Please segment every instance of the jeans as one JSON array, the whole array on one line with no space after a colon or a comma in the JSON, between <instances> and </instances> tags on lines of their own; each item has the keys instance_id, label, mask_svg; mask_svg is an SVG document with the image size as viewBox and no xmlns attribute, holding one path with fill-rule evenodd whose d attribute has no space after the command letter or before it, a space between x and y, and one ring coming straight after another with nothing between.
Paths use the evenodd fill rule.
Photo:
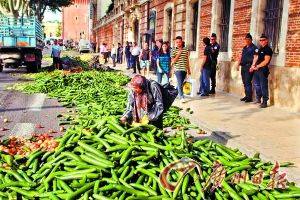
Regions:
<instances>
[{"instance_id":1,"label":"jeans","mask_svg":"<svg viewBox=\"0 0 300 200\"><path fill-rule=\"evenodd\" d=\"M157 60L153 57L152 56L151 67L151 68L154 72L155 74L157 71Z\"/></svg>"},{"instance_id":2,"label":"jeans","mask_svg":"<svg viewBox=\"0 0 300 200\"><path fill-rule=\"evenodd\" d=\"M216 71L217 61L212 61L210 73L211 85L211 90L214 91L215 91L216 83Z\"/></svg>"},{"instance_id":3,"label":"jeans","mask_svg":"<svg viewBox=\"0 0 300 200\"><path fill-rule=\"evenodd\" d=\"M252 98L252 85L253 73L250 73L249 70L251 66L252 65L245 65L247 66L242 66L241 73L243 83L245 91L245 95L247 98L251 100Z\"/></svg>"},{"instance_id":4,"label":"jeans","mask_svg":"<svg viewBox=\"0 0 300 200\"><path fill-rule=\"evenodd\" d=\"M132 67L135 74L136 72L136 70L137 68L140 74L140 68L139 59L139 55L135 56L132 56Z\"/></svg>"},{"instance_id":5,"label":"jeans","mask_svg":"<svg viewBox=\"0 0 300 200\"><path fill-rule=\"evenodd\" d=\"M200 80L200 91L199 91L201 95L209 95L210 89L210 76L211 74L210 69L204 68L203 69L201 73Z\"/></svg>"},{"instance_id":6,"label":"jeans","mask_svg":"<svg viewBox=\"0 0 300 200\"><path fill-rule=\"evenodd\" d=\"M187 73L186 71L175 71L175 73L177 81L177 88L179 95L180 98L184 98L183 89L183 84L186 77Z\"/></svg>"},{"instance_id":7,"label":"jeans","mask_svg":"<svg viewBox=\"0 0 300 200\"><path fill-rule=\"evenodd\" d=\"M113 63L113 67L116 67L116 54L112 54L111 56Z\"/></svg>"},{"instance_id":8,"label":"jeans","mask_svg":"<svg viewBox=\"0 0 300 200\"><path fill-rule=\"evenodd\" d=\"M264 102L268 101L269 97L268 88L268 79L269 71L268 67L263 67L254 72L254 83L256 91L256 96L257 100L261 100L262 97Z\"/></svg>"},{"instance_id":9,"label":"jeans","mask_svg":"<svg viewBox=\"0 0 300 200\"><path fill-rule=\"evenodd\" d=\"M131 62L130 58L131 56L130 55L126 55L127 68L130 69L131 67Z\"/></svg>"},{"instance_id":10,"label":"jeans","mask_svg":"<svg viewBox=\"0 0 300 200\"><path fill-rule=\"evenodd\" d=\"M121 54L118 54L118 61L116 61L120 64L122 64L123 57L123 53L119 53Z\"/></svg>"},{"instance_id":11,"label":"jeans","mask_svg":"<svg viewBox=\"0 0 300 200\"><path fill-rule=\"evenodd\" d=\"M156 73L157 77L157 82L161 84L162 85L167 84L165 83L169 83L169 74L167 73L163 73L165 72L161 73L158 72Z\"/></svg>"}]
</instances>

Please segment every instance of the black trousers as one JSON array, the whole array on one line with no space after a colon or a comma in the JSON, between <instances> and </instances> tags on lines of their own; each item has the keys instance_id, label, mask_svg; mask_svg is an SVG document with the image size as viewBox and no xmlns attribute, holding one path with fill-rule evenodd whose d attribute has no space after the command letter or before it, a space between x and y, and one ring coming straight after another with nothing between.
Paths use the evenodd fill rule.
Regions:
<instances>
[{"instance_id":1,"label":"black trousers","mask_svg":"<svg viewBox=\"0 0 300 200\"><path fill-rule=\"evenodd\" d=\"M268 101L269 97L268 84L269 69L268 67L263 67L254 72L254 83L256 90L256 92L257 100L261 100L262 97L263 101Z\"/></svg>"},{"instance_id":2,"label":"black trousers","mask_svg":"<svg viewBox=\"0 0 300 200\"><path fill-rule=\"evenodd\" d=\"M133 67L132 65L134 73L136 73L136 68L137 70L138 68L139 74L141 69L140 68L139 57L138 55L136 56L132 56L133 60Z\"/></svg>"},{"instance_id":3,"label":"black trousers","mask_svg":"<svg viewBox=\"0 0 300 200\"><path fill-rule=\"evenodd\" d=\"M253 72L251 73L250 74L249 70L251 66L251 64L249 65L242 66L241 73L243 83L245 92L245 96L249 99L252 99L252 86Z\"/></svg>"},{"instance_id":4,"label":"black trousers","mask_svg":"<svg viewBox=\"0 0 300 200\"><path fill-rule=\"evenodd\" d=\"M211 90L213 90L214 92L216 85L216 71L217 61L212 61L210 76L211 82Z\"/></svg>"}]
</instances>

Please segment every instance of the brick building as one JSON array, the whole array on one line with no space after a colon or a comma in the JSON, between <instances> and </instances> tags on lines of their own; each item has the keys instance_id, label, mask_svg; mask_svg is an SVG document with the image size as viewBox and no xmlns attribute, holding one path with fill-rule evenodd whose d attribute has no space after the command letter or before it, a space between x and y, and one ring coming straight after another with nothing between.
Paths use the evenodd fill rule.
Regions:
<instances>
[{"instance_id":1,"label":"brick building","mask_svg":"<svg viewBox=\"0 0 300 200\"><path fill-rule=\"evenodd\" d=\"M76 42L79 42L80 39L85 39L90 40L92 35L92 11L91 6L93 6L92 2L89 1L91 0L74 0L74 2L71 6L67 7L64 7L62 11L62 35L63 39L69 40L71 39Z\"/></svg>"},{"instance_id":2,"label":"brick building","mask_svg":"<svg viewBox=\"0 0 300 200\"><path fill-rule=\"evenodd\" d=\"M243 87L240 74L236 67L244 42L244 37L246 33L250 32L254 39L254 43L258 45L259 37L262 33L268 34L270 44L274 52L270 66L271 72L269 79L270 97L270 103L277 107L282 107L295 112L300 112L300 61L300 0L294 0L185 0L125 0L115 0L115 5L113 10L107 15L95 21L93 28L94 34L98 44L105 41L109 46L113 43L120 43L125 44L126 41L136 41L141 44L152 39L161 39L171 41L172 47L176 36L183 36L187 46L190 50L190 60L193 77L197 79L200 74L199 67L201 60L203 48L202 39L213 32L217 33L218 41L221 46L221 51L219 57L219 69L217 77L217 86L218 90L239 96L243 96ZM98 0L96 4L101 2Z\"/></svg>"}]
</instances>

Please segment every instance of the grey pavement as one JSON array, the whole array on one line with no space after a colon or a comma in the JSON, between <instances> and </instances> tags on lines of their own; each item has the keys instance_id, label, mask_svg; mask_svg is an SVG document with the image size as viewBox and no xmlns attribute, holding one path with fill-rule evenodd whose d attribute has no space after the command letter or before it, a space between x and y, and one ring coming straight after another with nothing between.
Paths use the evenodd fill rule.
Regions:
<instances>
[{"instance_id":1,"label":"grey pavement","mask_svg":"<svg viewBox=\"0 0 300 200\"><path fill-rule=\"evenodd\" d=\"M256 105L252 103L244 103L239 100L240 97L230 95L225 93L217 92L217 94L204 98L199 97L191 98L185 103L180 103L177 99L173 105L183 108L182 114L191 120L195 124L209 133L208 137L218 142L234 148L238 148L244 153L250 156L259 151L262 159L266 161L290 161L295 163L295 167L289 168L283 168L280 170L288 172L288 179L295 182L300 186L300 115L297 113L290 113L284 110L271 106L265 109L261 109ZM132 70L126 70L126 65L117 65L117 69L123 70L125 74L132 76ZM194 111L193 115L184 111L187 107ZM155 80L155 75L149 77ZM194 132L192 135L197 136ZM171 80L175 83L174 79Z\"/></svg>"},{"instance_id":2,"label":"grey pavement","mask_svg":"<svg viewBox=\"0 0 300 200\"><path fill-rule=\"evenodd\" d=\"M56 116L60 113L67 112L66 108L61 106L56 99L51 99L47 98L45 94L26 94L15 91L7 90L6 87L10 84L27 81L21 75L26 72L26 68L21 68L17 69L5 69L4 72L0 73L0 127L3 127L9 130L4 131L0 131L0 139L4 139L10 136L19 136L30 137L32 133L46 133L50 128L58 132L52 135L56 137L61 134L59 130L58 122ZM36 128L36 124L40 124L44 126L44 128ZM3 121L8 118L8 123Z\"/></svg>"}]
</instances>

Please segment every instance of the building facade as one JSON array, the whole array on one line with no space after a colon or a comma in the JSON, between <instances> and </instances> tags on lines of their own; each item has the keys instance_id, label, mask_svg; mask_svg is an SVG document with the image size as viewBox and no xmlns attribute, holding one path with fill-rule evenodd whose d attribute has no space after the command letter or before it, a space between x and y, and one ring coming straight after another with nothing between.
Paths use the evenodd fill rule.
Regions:
<instances>
[{"instance_id":1,"label":"building facade","mask_svg":"<svg viewBox=\"0 0 300 200\"><path fill-rule=\"evenodd\" d=\"M53 21L55 22L44 22L43 24L44 36L45 38L54 37L61 37L61 23L57 21Z\"/></svg>"},{"instance_id":2,"label":"building facade","mask_svg":"<svg viewBox=\"0 0 300 200\"><path fill-rule=\"evenodd\" d=\"M93 2L89 0L74 0L74 2L71 6L67 7L64 7L62 11L62 35L63 39L67 40L71 40L71 39L76 42L77 42L81 39L91 40L92 32L92 22L93 6Z\"/></svg>"},{"instance_id":3,"label":"building facade","mask_svg":"<svg viewBox=\"0 0 300 200\"><path fill-rule=\"evenodd\" d=\"M154 39L161 39L170 41L173 47L175 43L174 38L181 35L190 51L190 60L192 71L192 76L197 80L200 75L199 67L202 60L203 49L202 38L209 36L212 32L217 33L217 38L218 42L221 46L221 50L218 61L217 88L220 91L227 92L239 96L243 96L243 87L240 72L236 68L244 43L244 38L247 32L252 34L254 43L258 46L259 36L263 33L268 35L270 45L274 52L270 67L271 73L269 77L270 103L274 106L284 108L293 112L300 112L300 60L300 0L295 0L183 0L115 0L114 9L108 14L95 21L93 28L94 36L98 44L105 42L110 46L119 42L124 45L126 41L135 41L141 44L146 41L148 42ZM96 1L95 4L99 3L101 1Z\"/></svg>"}]
</instances>

